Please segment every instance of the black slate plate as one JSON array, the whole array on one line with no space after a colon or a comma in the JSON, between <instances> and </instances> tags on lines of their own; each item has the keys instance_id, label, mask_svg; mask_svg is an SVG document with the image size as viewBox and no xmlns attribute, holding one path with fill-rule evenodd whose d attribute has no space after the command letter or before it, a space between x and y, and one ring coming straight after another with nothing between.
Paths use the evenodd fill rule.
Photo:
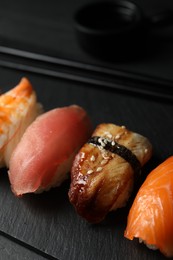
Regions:
<instances>
[{"instance_id":1,"label":"black slate plate","mask_svg":"<svg viewBox=\"0 0 173 260\"><path fill-rule=\"evenodd\" d=\"M79 217L69 202L67 194L69 188L70 180L66 181L61 187L52 189L52 190L39 195L29 194L21 198L16 198L11 191L6 169L2 169L0 175L0 203L1 207L0 216L0 228L1 234L16 242L16 247L20 245L27 248L32 251L48 259L71 260L94 260L101 259L105 260L122 259L144 259L148 260L165 259L159 252L150 250L136 241L131 242L123 237L128 212L132 199L129 202L126 208L117 211L108 215L105 221L97 225L91 225ZM144 169L141 181L144 179L148 172L165 159L172 154L173 126L172 120L173 106L171 102L163 100L157 100L131 94L119 92L115 90L100 88L96 88L91 84L75 83L69 80L54 78L42 75L37 75L19 70L15 70L4 68L0 68L0 79L1 91L5 91L16 85L22 76L27 76L31 81L38 95L38 99L44 106L45 110L61 106L69 105L75 103L84 107L88 112L91 118L94 127L98 124L104 122L111 122L122 125L126 125L130 129L140 133L148 137L153 145L154 152L153 157ZM37 256L32 256L31 259L38 259ZM24 259L21 255L18 259Z\"/></svg>"}]
</instances>

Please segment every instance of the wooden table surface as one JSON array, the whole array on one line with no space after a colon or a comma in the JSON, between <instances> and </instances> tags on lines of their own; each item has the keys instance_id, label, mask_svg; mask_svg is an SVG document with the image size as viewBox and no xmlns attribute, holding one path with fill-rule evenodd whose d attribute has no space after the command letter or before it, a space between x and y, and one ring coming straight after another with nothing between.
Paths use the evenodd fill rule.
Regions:
<instances>
[{"instance_id":1,"label":"wooden table surface","mask_svg":"<svg viewBox=\"0 0 173 260\"><path fill-rule=\"evenodd\" d=\"M153 157L143 170L142 182L151 170L173 153L173 148L171 144L173 139L173 118L172 92L169 88L173 79L172 68L173 59L171 59L172 53L167 54L168 48L164 49L164 54L156 55L154 60L150 58L136 62L129 61L122 63L110 63L95 59L81 50L76 41L73 29L70 25L73 12L82 2L77 0L65 7L65 1L57 1L53 0L50 7L50 1L41 2L27 1L25 7L23 1L4 1L0 11L2 19L0 26L1 46L6 46L8 51L13 49L24 50L31 52L44 54L58 59L56 64L28 58L16 55L4 53L4 49L0 47L0 76L1 92L5 92L17 84L21 77L25 76L29 78L35 88L39 101L43 104L45 111L58 107L74 104L80 105L86 109L91 118L94 127L103 122L110 122L121 125L126 125L130 130L135 131L149 138L153 146ZM97 225L91 225L77 215L73 207L69 202L67 193L69 189L70 178L60 187L38 195L30 194L17 199L11 191L6 169L1 169L0 174L0 259L25 259L94 260L143 259L147 260L166 259L163 255L157 251L150 250L136 241L131 242L124 238L123 234L125 229L128 211L133 200L132 197L126 207L108 215L104 221ZM168 96L157 96L157 84L163 93L164 82L170 91ZM140 93L139 89L148 89L148 85L152 87L152 81L155 85L152 94L150 90ZM163 3L158 4L155 0L150 10L156 6L161 9ZM171 6L171 1L164 1L165 5ZM145 8L150 6L140 0ZM172 49L171 40L166 43ZM86 64L91 65L88 71ZM58 34L52 35L57 32L57 28L59 28ZM108 76L111 71L110 82ZM92 70L99 68L98 72ZM158 79L163 84L159 85ZM105 74L105 68L109 70ZM135 84L139 84L138 90ZM122 71L127 73L121 75Z\"/></svg>"}]
</instances>

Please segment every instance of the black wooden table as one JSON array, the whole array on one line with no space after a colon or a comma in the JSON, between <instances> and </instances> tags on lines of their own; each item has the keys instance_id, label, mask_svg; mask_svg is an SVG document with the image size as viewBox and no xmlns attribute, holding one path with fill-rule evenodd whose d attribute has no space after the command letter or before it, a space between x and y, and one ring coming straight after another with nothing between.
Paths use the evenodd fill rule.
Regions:
<instances>
[{"instance_id":1,"label":"black wooden table","mask_svg":"<svg viewBox=\"0 0 173 260\"><path fill-rule=\"evenodd\" d=\"M173 153L172 141L173 137L173 106L172 101L173 97L172 86L173 47L171 37L171 27L163 32L169 38L164 38L160 47L163 51L153 57L149 56L142 60L111 63L97 59L83 52L77 44L73 28L73 12L83 3L79 1L50 1L36 1L18 1L3 1L0 12L1 16L0 31L1 40L0 53L0 78L1 92L4 92L17 84L22 76L28 77L36 90L39 100L43 105L46 111L56 107L78 104L85 108L90 116L94 127L98 124L104 122L110 122L121 125L125 125L132 130L147 136L153 145L153 157L144 169L141 182L152 169ZM11 191L6 169L1 169L0 174L0 259L24 259L95 260L144 259L148 260L165 259L159 252L150 250L136 240L132 242L123 237L128 211L132 201L132 197L126 207L108 215L105 221L97 225L91 225L79 217L69 202L67 193L69 189L70 179L61 186L39 195L29 194L21 198L16 198ZM150 13L163 8L163 3L158 4L157 1L148 4L141 0L141 5ZM171 1L164 1L164 6L171 6Z\"/></svg>"}]
</instances>

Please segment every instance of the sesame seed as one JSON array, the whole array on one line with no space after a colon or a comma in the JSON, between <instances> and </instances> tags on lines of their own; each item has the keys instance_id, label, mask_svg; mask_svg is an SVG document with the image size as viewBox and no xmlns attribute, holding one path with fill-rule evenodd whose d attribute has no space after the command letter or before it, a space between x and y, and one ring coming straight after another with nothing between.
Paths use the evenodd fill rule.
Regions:
<instances>
[{"instance_id":1,"label":"sesame seed","mask_svg":"<svg viewBox=\"0 0 173 260\"><path fill-rule=\"evenodd\" d=\"M93 161L91 162L95 161L95 156L93 154L90 159L90 161Z\"/></svg>"},{"instance_id":2,"label":"sesame seed","mask_svg":"<svg viewBox=\"0 0 173 260\"><path fill-rule=\"evenodd\" d=\"M82 187L79 189L79 193L82 193L84 191L84 187Z\"/></svg>"},{"instance_id":3,"label":"sesame seed","mask_svg":"<svg viewBox=\"0 0 173 260\"><path fill-rule=\"evenodd\" d=\"M115 144L114 140L113 142L112 140L111 145L114 146Z\"/></svg>"},{"instance_id":4,"label":"sesame seed","mask_svg":"<svg viewBox=\"0 0 173 260\"><path fill-rule=\"evenodd\" d=\"M120 138L120 134L117 134L115 137L115 139L119 139Z\"/></svg>"},{"instance_id":5,"label":"sesame seed","mask_svg":"<svg viewBox=\"0 0 173 260\"><path fill-rule=\"evenodd\" d=\"M112 138L112 134L108 133L110 134L107 134L107 137L111 139Z\"/></svg>"},{"instance_id":6,"label":"sesame seed","mask_svg":"<svg viewBox=\"0 0 173 260\"><path fill-rule=\"evenodd\" d=\"M106 160L109 160L111 158L108 156L104 156L102 157Z\"/></svg>"},{"instance_id":7,"label":"sesame seed","mask_svg":"<svg viewBox=\"0 0 173 260\"><path fill-rule=\"evenodd\" d=\"M127 128L123 125L120 127L123 129Z\"/></svg>"},{"instance_id":8,"label":"sesame seed","mask_svg":"<svg viewBox=\"0 0 173 260\"><path fill-rule=\"evenodd\" d=\"M112 134L110 132L106 131L104 134L109 138L112 138Z\"/></svg>"},{"instance_id":9,"label":"sesame seed","mask_svg":"<svg viewBox=\"0 0 173 260\"><path fill-rule=\"evenodd\" d=\"M93 173L93 170L89 170L88 169L87 174L89 174Z\"/></svg>"},{"instance_id":10,"label":"sesame seed","mask_svg":"<svg viewBox=\"0 0 173 260\"><path fill-rule=\"evenodd\" d=\"M107 152L103 152L105 153L102 153L102 157L107 160L111 158L110 157Z\"/></svg>"},{"instance_id":11,"label":"sesame seed","mask_svg":"<svg viewBox=\"0 0 173 260\"><path fill-rule=\"evenodd\" d=\"M108 163L108 159L105 159L101 161L101 165L104 165Z\"/></svg>"},{"instance_id":12,"label":"sesame seed","mask_svg":"<svg viewBox=\"0 0 173 260\"><path fill-rule=\"evenodd\" d=\"M103 146L98 146L99 150L102 152L104 148Z\"/></svg>"},{"instance_id":13,"label":"sesame seed","mask_svg":"<svg viewBox=\"0 0 173 260\"><path fill-rule=\"evenodd\" d=\"M147 147L144 151L145 155L148 151Z\"/></svg>"},{"instance_id":14,"label":"sesame seed","mask_svg":"<svg viewBox=\"0 0 173 260\"><path fill-rule=\"evenodd\" d=\"M81 156L82 159L85 158L85 152L84 154L82 151Z\"/></svg>"},{"instance_id":15,"label":"sesame seed","mask_svg":"<svg viewBox=\"0 0 173 260\"><path fill-rule=\"evenodd\" d=\"M98 172L102 171L103 168L102 167L98 167L96 171Z\"/></svg>"},{"instance_id":16,"label":"sesame seed","mask_svg":"<svg viewBox=\"0 0 173 260\"><path fill-rule=\"evenodd\" d=\"M87 182L83 179L80 179L76 182L79 184L85 185L86 183Z\"/></svg>"}]
</instances>

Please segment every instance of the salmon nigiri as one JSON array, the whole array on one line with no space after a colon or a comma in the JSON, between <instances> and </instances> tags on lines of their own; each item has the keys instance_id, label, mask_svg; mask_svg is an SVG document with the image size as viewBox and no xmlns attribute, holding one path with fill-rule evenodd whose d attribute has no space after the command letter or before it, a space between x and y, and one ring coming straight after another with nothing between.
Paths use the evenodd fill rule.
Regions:
<instances>
[{"instance_id":1,"label":"salmon nigiri","mask_svg":"<svg viewBox=\"0 0 173 260\"><path fill-rule=\"evenodd\" d=\"M151 172L148 176L139 190L131 208L129 213L127 225L125 232L125 237L131 240L134 238L139 238L140 242L142 241L149 247L155 249L159 249L162 253L168 257L173 256L173 156L171 156Z\"/></svg>"},{"instance_id":2,"label":"salmon nigiri","mask_svg":"<svg viewBox=\"0 0 173 260\"><path fill-rule=\"evenodd\" d=\"M0 167L8 166L12 151L20 139L28 125L41 113L41 105L37 101L36 93L33 89L31 84L27 78L22 78L18 85L14 88L5 93L0 96Z\"/></svg>"},{"instance_id":3,"label":"salmon nigiri","mask_svg":"<svg viewBox=\"0 0 173 260\"><path fill-rule=\"evenodd\" d=\"M18 196L27 193L43 191L55 186L59 186L68 176L74 157L78 150L86 141L90 135L91 131L91 122L85 110L79 106L73 105L72 106L60 108L56 108L41 115L27 128L21 140L14 151L11 158L9 168L9 178L11 183L12 191Z\"/></svg>"}]
</instances>

